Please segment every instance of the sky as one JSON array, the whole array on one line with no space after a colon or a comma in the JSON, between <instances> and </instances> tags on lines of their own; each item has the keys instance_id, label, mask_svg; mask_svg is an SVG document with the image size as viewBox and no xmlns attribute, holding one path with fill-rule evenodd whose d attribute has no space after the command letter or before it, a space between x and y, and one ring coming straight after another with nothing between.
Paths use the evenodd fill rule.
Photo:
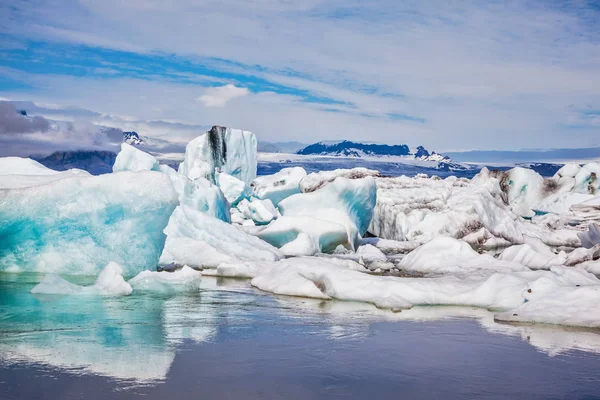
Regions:
<instances>
[{"instance_id":1,"label":"sky","mask_svg":"<svg viewBox=\"0 0 600 400\"><path fill-rule=\"evenodd\" d=\"M44 148L65 146L102 147L105 141L94 127L99 125L125 130L172 142L184 143L216 124L251 130L263 141L275 142L293 140L306 143L340 139L420 146L436 151L600 147L600 2L574 1L524 1L268 0L171 1L145 0L5 0L0 2L0 98L40 119L29 125L10 120L7 104L0 107L0 147L32 151L40 139Z\"/></svg>"}]
</instances>

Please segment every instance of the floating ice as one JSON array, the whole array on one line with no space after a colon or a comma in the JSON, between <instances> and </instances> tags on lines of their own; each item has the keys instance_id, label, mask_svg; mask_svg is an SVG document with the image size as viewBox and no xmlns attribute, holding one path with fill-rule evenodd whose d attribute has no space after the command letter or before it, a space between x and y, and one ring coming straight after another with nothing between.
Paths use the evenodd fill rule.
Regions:
<instances>
[{"instance_id":1,"label":"floating ice","mask_svg":"<svg viewBox=\"0 0 600 400\"><path fill-rule=\"evenodd\" d=\"M229 203L233 206L237 205L238 202L244 198L248 197L250 194L250 188L246 184L246 183L228 174L224 173L217 173L217 184L222 191L225 197Z\"/></svg>"},{"instance_id":2,"label":"floating ice","mask_svg":"<svg viewBox=\"0 0 600 400\"><path fill-rule=\"evenodd\" d=\"M448 237L437 237L408 254L401 261L400 266L405 269L415 271L431 273L450 273L460 275L492 271L498 272L521 271L527 271L529 269L518 263L500 260L486 254L479 254L472 249L470 245L463 241Z\"/></svg>"},{"instance_id":3,"label":"floating ice","mask_svg":"<svg viewBox=\"0 0 600 400\"><path fill-rule=\"evenodd\" d=\"M168 272L164 271L160 272L145 270L133 278L128 281L134 291L146 291L168 293L172 292L191 291L199 290L199 285L202 274L198 271L194 270L187 265L182 268L173 272Z\"/></svg>"},{"instance_id":4,"label":"floating ice","mask_svg":"<svg viewBox=\"0 0 600 400\"><path fill-rule=\"evenodd\" d=\"M252 184L253 192L255 196L261 199L268 199L272 201L275 206L277 206L279 202L294 194L300 193L299 183L306 175L306 171L300 167L294 167L292 168L284 168L275 174L272 175L262 176L255 179Z\"/></svg>"},{"instance_id":5,"label":"floating ice","mask_svg":"<svg viewBox=\"0 0 600 400\"><path fill-rule=\"evenodd\" d=\"M257 164L257 141L255 135L251 132L217 126L213 126L209 131L189 142L186 147L185 158L179 167L179 171L193 181L201 176L216 184L215 170L226 173L244 182L248 185L256 178Z\"/></svg>"},{"instance_id":6,"label":"floating ice","mask_svg":"<svg viewBox=\"0 0 600 400\"><path fill-rule=\"evenodd\" d=\"M278 213L270 199L262 200L253 197L250 202L245 199L240 202L237 207L245 218L250 219L257 225L266 225L278 217Z\"/></svg>"},{"instance_id":7,"label":"floating ice","mask_svg":"<svg viewBox=\"0 0 600 400\"><path fill-rule=\"evenodd\" d=\"M88 172L77 169L72 169L65 171L57 171L50 169L35 161L27 158L13 157L4 157L0 159L0 189L15 189L41 185L65 178L91 176Z\"/></svg>"},{"instance_id":8,"label":"floating ice","mask_svg":"<svg viewBox=\"0 0 600 400\"><path fill-rule=\"evenodd\" d=\"M113 166L113 172L128 171L136 172L149 170L156 171L160 171L159 163L153 156L138 149L126 143L121 143L121 151L118 153Z\"/></svg>"},{"instance_id":9,"label":"floating ice","mask_svg":"<svg viewBox=\"0 0 600 400\"><path fill-rule=\"evenodd\" d=\"M282 253L272 246L256 237L248 234L235 226L204 214L187 206L178 206L171 216L168 224L164 231L168 238L159 264L166 265L173 262L178 265L187 265L197 267L213 268L217 266L216 262L225 262L234 260L251 261L276 261L283 257Z\"/></svg>"},{"instance_id":10,"label":"floating ice","mask_svg":"<svg viewBox=\"0 0 600 400\"><path fill-rule=\"evenodd\" d=\"M179 173L174 173L169 176L178 195L180 204L197 210L207 215L212 216L226 222L231 222L230 208L229 204L221 190L215 185L204 178L199 178L192 180Z\"/></svg>"},{"instance_id":11,"label":"floating ice","mask_svg":"<svg viewBox=\"0 0 600 400\"><path fill-rule=\"evenodd\" d=\"M279 203L279 211L284 216L308 216L342 225L346 228L349 242L353 248L358 247L360 238L366 231L371 221L377 196L375 182L371 177L352 180L344 178L338 178L327 186L313 192L293 195Z\"/></svg>"},{"instance_id":12,"label":"floating ice","mask_svg":"<svg viewBox=\"0 0 600 400\"><path fill-rule=\"evenodd\" d=\"M115 296L130 295L132 292L132 287L123 279L123 269L118 263L110 262L101 271L95 283L90 286L80 286L67 281L55 274L47 274L42 281L31 290L31 293L38 294L54 294L77 295L92 295Z\"/></svg>"},{"instance_id":13,"label":"floating ice","mask_svg":"<svg viewBox=\"0 0 600 400\"><path fill-rule=\"evenodd\" d=\"M499 321L549 323L554 324L600 328L600 314L597 309L600 299L600 280L585 271L573 268L553 267L550 273L532 282L523 292L524 304L512 310L495 315L495 319Z\"/></svg>"},{"instance_id":14,"label":"floating ice","mask_svg":"<svg viewBox=\"0 0 600 400\"><path fill-rule=\"evenodd\" d=\"M278 248L287 256L313 255L319 252L328 252L332 251L339 245L350 247L347 230L344 226L339 224L306 216L298 217L292 217L284 216L271 223L269 226L257 233L258 237Z\"/></svg>"},{"instance_id":15,"label":"floating ice","mask_svg":"<svg viewBox=\"0 0 600 400\"><path fill-rule=\"evenodd\" d=\"M162 232L177 204L177 197L169 178L163 173L147 171L136 173L126 171L98 176L75 177L52 182L41 186L10 190L0 190L0 266L0 270L14 272L30 271L95 275L111 260L123 265L126 275L133 275L157 263L166 238Z\"/></svg>"},{"instance_id":16,"label":"floating ice","mask_svg":"<svg viewBox=\"0 0 600 400\"><path fill-rule=\"evenodd\" d=\"M303 178L300 182L300 190L305 193L312 192L334 181L336 178L341 177L349 179L358 179L366 177L379 177L380 175L379 171L369 169L362 167L358 167L350 169L338 169L330 171L321 171L316 173L312 173Z\"/></svg>"}]
</instances>

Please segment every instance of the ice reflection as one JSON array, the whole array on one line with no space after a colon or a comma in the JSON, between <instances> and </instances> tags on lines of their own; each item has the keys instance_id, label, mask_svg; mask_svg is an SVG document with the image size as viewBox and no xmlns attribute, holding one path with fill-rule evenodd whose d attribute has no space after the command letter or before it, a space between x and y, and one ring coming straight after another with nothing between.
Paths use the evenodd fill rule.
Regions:
<instances>
[{"instance_id":1,"label":"ice reflection","mask_svg":"<svg viewBox=\"0 0 600 400\"><path fill-rule=\"evenodd\" d=\"M365 303L330 301L311 299L284 297L278 296L277 300L281 306L281 310L285 310L289 313L306 316L311 314L315 319L319 316L331 325L327 331L329 339L368 338L371 324L378 321L410 321L419 322L449 320L463 318L475 319L488 333L519 337L540 351L550 356L554 356L575 350L594 353L600 353L600 331L590 329L537 324L509 324L495 322L493 317L494 313L484 309L472 307L432 306L417 307L397 313L379 309L372 305Z\"/></svg>"},{"instance_id":2,"label":"ice reflection","mask_svg":"<svg viewBox=\"0 0 600 400\"><path fill-rule=\"evenodd\" d=\"M374 323L383 321L394 322L425 322L464 318L475 319L489 333L520 338L544 353L552 356L573 350L600 353L600 333L594 331L539 325L510 325L493 322L493 313L483 309L464 307L417 307L397 313L378 309L369 304L274 296L259 291L251 287L248 281L231 279L203 278L199 291L169 295L152 293L134 294L128 297L109 298L97 297L33 295L28 292L41 277L31 275L12 276L0 275L0 358L3 363L33 363L71 371L75 373L101 375L121 380L155 384L167 378L178 349L184 342L209 343L223 340L223 326L231 332L232 325L246 328L258 325L301 326L303 330L337 341L368 340ZM451 342L452 338L444 338L443 334L435 339Z\"/></svg>"}]
</instances>

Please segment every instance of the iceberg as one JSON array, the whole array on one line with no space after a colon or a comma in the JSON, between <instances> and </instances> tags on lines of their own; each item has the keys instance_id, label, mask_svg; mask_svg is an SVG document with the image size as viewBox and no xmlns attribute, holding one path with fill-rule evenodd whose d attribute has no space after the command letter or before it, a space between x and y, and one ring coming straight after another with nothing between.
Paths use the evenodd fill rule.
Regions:
<instances>
[{"instance_id":1,"label":"iceberg","mask_svg":"<svg viewBox=\"0 0 600 400\"><path fill-rule=\"evenodd\" d=\"M159 171L160 167L159 162L151 155L138 149L131 145L126 143L121 143L121 151L118 153L113 166L113 172L126 171L138 172L141 171Z\"/></svg>"},{"instance_id":2,"label":"iceberg","mask_svg":"<svg viewBox=\"0 0 600 400\"><path fill-rule=\"evenodd\" d=\"M40 186L0 191L0 267L0 271L17 272L48 272L81 275L95 275L111 260L123 266L125 274L132 276L157 263L166 238L162 232L178 202L177 196L167 175L159 172L145 171L136 173L125 171L117 174L74 177L51 182Z\"/></svg>"},{"instance_id":3,"label":"iceberg","mask_svg":"<svg viewBox=\"0 0 600 400\"><path fill-rule=\"evenodd\" d=\"M246 184L246 183L228 174L224 173L217 173L217 184L223 193L229 204L233 206L237 205L238 202L245 198L249 197L250 193L250 188Z\"/></svg>"},{"instance_id":4,"label":"iceberg","mask_svg":"<svg viewBox=\"0 0 600 400\"><path fill-rule=\"evenodd\" d=\"M242 216L253 221L257 225L266 225L278 217L278 213L270 199L261 200L256 198L252 198L251 201L244 199L239 203L237 208L241 212Z\"/></svg>"},{"instance_id":5,"label":"iceberg","mask_svg":"<svg viewBox=\"0 0 600 400\"><path fill-rule=\"evenodd\" d=\"M300 183L306 175L306 171L300 167L295 167L291 168L284 168L275 174L258 177L252 183L253 194L260 199L268 199L272 201L273 205L278 206L279 202L294 194L300 193Z\"/></svg>"},{"instance_id":6,"label":"iceberg","mask_svg":"<svg viewBox=\"0 0 600 400\"><path fill-rule=\"evenodd\" d=\"M4 157L0 159L0 189L16 189L36 186L67 178L91 176L87 171L76 169L72 169L65 171L56 171L48 168L34 160L28 158L12 157Z\"/></svg>"},{"instance_id":7,"label":"iceberg","mask_svg":"<svg viewBox=\"0 0 600 400\"><path fill-rule=\"evenodd\" d=\"M161 272L145 270L128 281L134 291L142 291L166 293L190 291L195 291L199 290L200 281L202 274L186 265L180 269L172 272L161 271Z\"/></svg>"},{"instance_id":8,"label":"iceberg","mask_svg":"<svg viewBox=\"0 0 600 400\"><path fill-rule=\"evenodd\" d=\"M300 190L304 193L312 192L332 182L339 177L350 179L360 179L366 177L379 177L380 175L379 171L369 169L362 167L357 167L350 169L337 169L329 171L322 171L309 174L300 181Z\"/></svg>"},{"instance_id":9,"label":"iceberg","mask_svg":"<svg viewBox=\"0 0 600 400\"><path fill-rule=\"evenodd\" d=\"M167 241L161 257L160 265L167 265L171 263L178 265L187 265L200 268L214 268L219 265L216 263L239 260L244 261L275 261L280 259L284 256L278 249L254 236L248 234L237 227L210 216L204 214L192 208L183 205L176 208L172 214L164 231L167 236Z\"/></svg>"},{"instance_id":10,"label":"iceberg","mask_svg":"<svg viewBox=\"0 0 600 400\"><path fill-rule=\"evenodd\" d=\"M219 219L225 222L231 222L230 206L224 194L219 187L213 184L205 178L199 178L192 180L181 174L177 173L168 174L178 195L179 203L199 211L205 214Z\"/></svg>"},{"instance_id":11,"label":"iceberg","mask_svg":"<svg viewBox=\"0 0 600 400\"><path fill-rule=\"evenodd\" d=\"M92 295L115 296L123 296L132 294L132 287L123 279L123 267L116 263L110 262L102 270L98 276L96 282L90 286L82 286L71 283L67 281L55 274L47 274L42 281L30 291L34 294L53 294L76 295Z\"/></svg>"},{"instance_id":12,"label":"iceberg","mask_svg":"<svg viewBox=\"0 0 600 400\"><path fill-rule=\"evenodd\" d=\"M339 245L351 246L348 240L348 234L346 229L343 225L327 221L305 216L295 217L284 216L271 223L267 227L255 234L261 239L280 249L287 256L309 256L320 252L324 253L332 251Z\"/></svg>"},{"instance_id":13,"label":"iceberg","mask_svg":"<svg viewBox=\"0 0 600 400\"><path fill-rule=\"evenodd\" d=\"M346 228L348 241L353 249L358 248L361 236L365 234L373 216L373 212L376 202L377 194L375 182L372 177L357 179L338 178L326 186L311 193L302 193L291 196L279 203L279 210L282 216L302 217L307 216L341 225Z\"/></svg>"},{"instance_id":14,"label":"iceberg","mask_svg":"<svg viewBox=\"0 0 600 400\"><path fill-rule=\"evenodd\" d=\"M216 184L216 171L226 173L250 185L256 177L257 167L257 141L255 135L251 132L217 126L213 126L209 131L189 142L186 148L184 161L179 165L179 172L192 180L202 177L207 179Z\"/></svg>"}]
</instances>

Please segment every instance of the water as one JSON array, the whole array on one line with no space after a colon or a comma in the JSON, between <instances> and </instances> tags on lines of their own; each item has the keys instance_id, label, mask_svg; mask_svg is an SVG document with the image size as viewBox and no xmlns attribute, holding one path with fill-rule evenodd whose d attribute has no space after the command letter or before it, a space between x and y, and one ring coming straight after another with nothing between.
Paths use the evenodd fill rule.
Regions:
<instances>
[{"instance_id":1,"label":"water","mask_svg":"<svg viewBox=\"0 0 600 400\"><path fill-rule=\"evenodd\" d=\"M252 288L247 280L203 278L201 289L193 293L165 296L135 293L131 296L116 298L34 295L28 293L41 276L0 274L0 399L126 399L139 397L146 399L203 398L238 399L269 398L301 399L340 398L439 398L452 399L475 398L512 398L535 399L562 398L600 398L600 332L546 326L497 324L487 310L459 307L423 307L397 313L381 310L366 304L273 296ZM90 283L94 278L68 278L79 283Z\"/></svg>"}]
</instances>

